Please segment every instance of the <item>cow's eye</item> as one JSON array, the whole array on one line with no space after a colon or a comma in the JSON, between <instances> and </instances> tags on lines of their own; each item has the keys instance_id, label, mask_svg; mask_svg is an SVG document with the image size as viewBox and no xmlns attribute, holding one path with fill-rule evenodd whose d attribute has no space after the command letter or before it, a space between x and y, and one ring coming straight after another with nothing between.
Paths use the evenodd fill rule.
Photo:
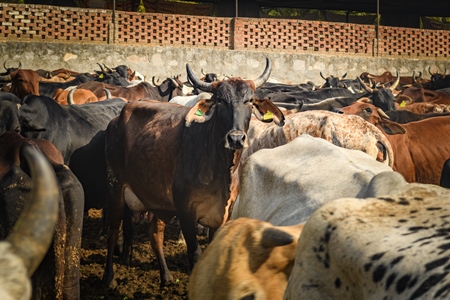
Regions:
<instances>
[{"instance_id":1,"label":"cow's eye","mask_svg":"<svg viewBox=\"0 0 450 300\"><path fill-rule=\"evenodd\" d=\"M371 114L372 113L372 109L371 108L367 108L363 110L366 111L364 112Z\"/></svg>"}]
</instances>

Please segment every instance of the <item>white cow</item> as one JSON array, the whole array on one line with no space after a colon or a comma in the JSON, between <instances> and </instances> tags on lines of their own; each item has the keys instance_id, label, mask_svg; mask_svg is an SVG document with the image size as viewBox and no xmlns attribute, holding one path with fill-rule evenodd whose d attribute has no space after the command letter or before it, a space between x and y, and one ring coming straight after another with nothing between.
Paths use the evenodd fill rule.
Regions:
<instances>
[{"instance_id":1,"label":"white cow","mask_svg":"<svg viewBox=\"0 0 450 300\"><path fill-rule=\"evenodd\" d=\"M170 103L174 103L186 106L193 106L199 101L203 99L209 99L211 98L211 94L206 92L203 92L197 95L185 96L176 96L170 99L169 101Z\"/></svg>"},{"instance_id":2,"label":"white cow","mask_svg":"<svg viewBox=\"0 0 450 300\"><path fill-rule=\"evenodd\" d=\"M277 147L273 149L262 149L250 156L243 166L240 178L240 191L232 211L232 219L243 217L266 221L278 226L299 224L306 221L310 214L323 204L336 198L349 197L360 197L364 196L370 181L378 173L392 170L389 166L377 161L372 157L361 151L348 149L336 146L321 138L315 138L306 134L298 137L286 145Z\"/></svg>"}]
</instances>

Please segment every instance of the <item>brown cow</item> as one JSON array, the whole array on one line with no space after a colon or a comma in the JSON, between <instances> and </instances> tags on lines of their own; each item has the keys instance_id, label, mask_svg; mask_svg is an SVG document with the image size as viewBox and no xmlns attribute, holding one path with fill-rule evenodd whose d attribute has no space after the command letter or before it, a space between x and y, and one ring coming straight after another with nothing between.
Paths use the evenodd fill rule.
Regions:
<instances>
[{"instance_id":1,"label":"brown cow","mask_svg":"<svg viewBox=\"0 0 450 300\"><path fill-rule=\"evenodd\" d=\"M450 94L442 92L431 90L426 89L419 87L409 87L401 91L398 96L406 96L410 98L413 103L422 102L426 102L436 104L443 104L450 105Z\"/></svg>"},{"instance_id":2,"label":"brown cow","mask_svg":"<svg viewBox=\"0 0 450 300\"><path fill-rule=\"evenodd\" d=\"M191 107L156 101L140 101L128 103L122 110L120 115L110 122L106 131L106 158L111 191L110 214L110 236L108 240L108 252L103 281L109 285L113 278L113 255L118 236L119 226L122 220L125 203L134 211L151 211L154 215L150 227L150 242L160 265L161 281L163 285L173 280L167 266L163 252L164 224L177 215L187 245L188 259L192 267L200 256L201 250L197 241L195 228L197 223L213 229L219 228L228 218L231 179L230 175L235 151L248 145L247 132L251 116L252 110L265 122L278 121L279 125L284 125L284 117L280 110L270 101L253 101L255 89L266 82L271 72L271 63L267 58L267 65L262 75L254 80L245 80L237 78L211 83L207 83L199 80L187 64L187 74L192 83L204 91L213 93L211 99L201 100ZM263 118L269 110L273 118ZM157 176L148 170L158 170Z\"/></svg>"},{"instance_id":3,"label":"brown cow","mask_svg":"<svg viewBox=\"0 0 450 300\"><path fill-rule=\"evenodd\" d=\"M10 92L16 95L20 98L23 99L26 95L31 94L39 96L40 95L39 90L39 81L40 77L34 70L26 69L19 69L6 76L0 76L1 78L0 80L11 81Z\"/></svg>"},{"instance_id":4,"label":"brown cow","mask_svg":"<svg viewBox=\"0 0 450 300\"><path fill-rule=\"evenodd\" d=\"M90 90L82 89L77 89L73 90L72 95L69 90L64 90L60 88L56 90L55 94L53 95L53 99L55 99L55 101L61 105L65 105L69 104L70 101L71 103L72 104L81 104L93 102L98 102L99 100ZM71 97L71 99L69 99L69 98L69 93Z\"/></svg>"},{"instance_id":5,"label":"brown cow","mask_svg":"<svg viewBox=\"0 0 450 300\"><path fill-rule=\"evenodd\" d=\"M213 241L209 245L195 266L189 279L188 291L190 300L237 299L282 299L294 262L298 240L300 236L303 224L292 226L274 226L267 222L245 218L241 218L228 222L218 230Z\"/></svg>"},{"instance_id":6,"label":"brown cow","mask_svg":"<svg viewBox=\"0 0 450 300\"><path fill-rule=\"evenodd\" d=\"M137 101L146 98L162 101L169 101L172 97L184 95L182 94L183 83L175 78L169 78L156 87L152 86L147 82L142 82L134 86L128 87L120 86L94 81L84 83L77 86L77 88L90 90L99 98L105 95L104 89L106 89L110 92L112 97L118 97L127 99L130 102Z\"/></svg>"},{"instance_id":7,"label":"brown cow","mask_svg":"<svg viewBox=\"0 0 450 300\"><path fill-rule=\"evenodd\" d=\"M415 81L415 73L414 71L412 76L398 76L400 75L395 76L389 71L385 71L383 74L379 75L370 74L366 72L361 73L360 78L366 83L371 84L369 83L382 84L387 84L393 82L399 77L399 82L400 86L406 85L409 84L413 84Z\"/></svg>"},{"instance_id":8,"label":"brown cow","mask_svg":"<svg viewBox=\"0 0 450 300\"><path fill-rule=\"evenodd\" d=\"M443 164L450 156L450 116L443 116L425 119L420 121L403 124L392 122L379 114L376 107L369 103L355 102L354 104L340 109L346 114L353 114L361 117L370 123L375 125L383 131L390 143L394 152L394 164L393 169L403 175L408 182L430 183L438 185L440 181L440 177Z\"/></svg>"}]
</instances>

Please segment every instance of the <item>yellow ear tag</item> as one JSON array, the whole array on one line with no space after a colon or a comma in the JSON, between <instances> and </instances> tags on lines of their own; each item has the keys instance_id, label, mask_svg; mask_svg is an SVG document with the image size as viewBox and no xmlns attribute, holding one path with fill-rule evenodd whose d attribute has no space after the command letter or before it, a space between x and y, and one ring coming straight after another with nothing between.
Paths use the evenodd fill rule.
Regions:
<instances>
[{"instance_id":1,"label":"yellow ear tag","mask_svg":"<svg viewBox=\"0 0 450 300\"><path fill-rule=\"evenodd\" d=\"M203 115L200 109L198 109L195 114L195 115L199 116L203 116Z\"/></svg>"},{"instance_id":2,"label":"yellow ear tag","mask_svg":"<svg viewBox=\"0 0 450 300\"><path fill-rule=\"evenodd\" d=\"M406 105L405 101L403 101L400 103L400 107L405 107Z\"/></svg>"},{"instance_id":3,"label":"yellow ear tag","mask_svg":"<svg viewBox=\"0 0 450 300\"><path fill-rule=\"evenodd\" d=\"M103 78L104 76L103 72L102 74L99 75L99 78Z\"/></svg>"},{"instance_id":4,"label":"yellow ear tag","mask_svg":"<svg viewBox=\"0 0 450 300\"><path fill-rule=\"evenodd\" d=\"M263 120L268 121L273 120L273 114L269 111L267 111L263 117Z\"/></svg>"}]
</instances>

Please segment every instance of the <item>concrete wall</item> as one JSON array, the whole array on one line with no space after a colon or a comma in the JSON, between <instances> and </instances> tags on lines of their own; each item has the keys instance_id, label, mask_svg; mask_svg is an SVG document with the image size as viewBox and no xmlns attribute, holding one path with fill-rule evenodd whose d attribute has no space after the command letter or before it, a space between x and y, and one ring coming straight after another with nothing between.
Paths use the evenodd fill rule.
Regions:
<instances>
[{"instance_id":1,"label":"concrete wall","mask_svg":"<svg viewBox=\"0 0 450 300\"><path fill-rule=\"evenodd\" d=\"M103 63L110 67L124 64L147 76L147 80L151 81L152 76L166 77L182 74L182 80L186 79L185 64L189 63L198 76L201 77L201 70L252 79L260 75L265 68L265 57L269 57L273 65L271 79L287 83L302 83L310 80L318 84L323 82L320 76L320 71L325 76L331 75L340 76L347 72L347 78L354 78L363 72L369 72L373 74L380 74L386 70L391 71L394 75L397 70L402 75L411 75L413 71L422 72L424 78L429 78L428 68L430 67L433 72L437 71L444 72L444 69L450 70L450 62L441 60L412 60L385 58L333 56L310 54L299 54L252 51L218 50L199 48L156 46L131 46L55 43L21 42L0 42L0 64L6 61L7 66L22 63L22 68L29 69L53 69L64 68L80 72L91 72L99 69L97 63Z\"/></svg>"}]
</instances>

